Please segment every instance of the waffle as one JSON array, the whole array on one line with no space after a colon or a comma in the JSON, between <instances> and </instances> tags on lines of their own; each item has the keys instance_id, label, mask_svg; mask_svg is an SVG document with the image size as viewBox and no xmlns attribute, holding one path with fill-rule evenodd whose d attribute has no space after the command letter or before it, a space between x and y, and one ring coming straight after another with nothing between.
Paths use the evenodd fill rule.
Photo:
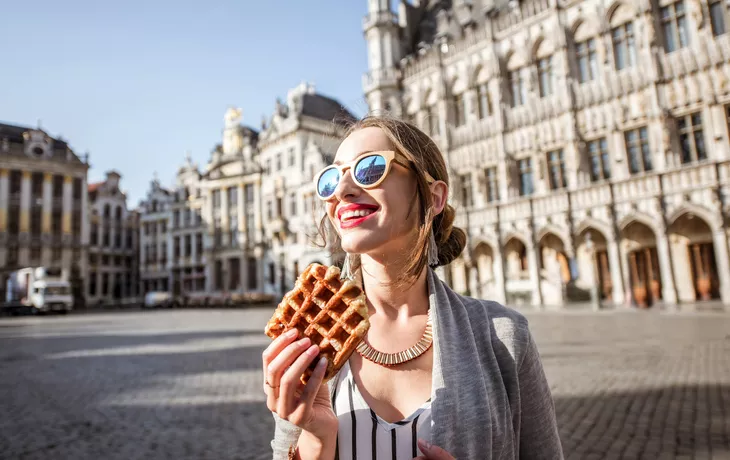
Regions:
<instances>
[{"instance_id":1,"label":"waffle","mask_svg":"<svg viewBox=\"0 0 730 460\"><path fill-rule=\"evenodd\" d=\"M273 339L293 328L299 330L299 338L307 337L320 348L320 353L301 377L301 381L306 384L321 356L327 357L327 367L324 378L325 382L334 377L348 359L369 329L368 311L364 294L359 286L350 280L340 280L340 269L335 266L327 267L314 263L308 266L299 277L293 289L285 295L265 329L265 333Z\"/></svg>"}]
</instances>

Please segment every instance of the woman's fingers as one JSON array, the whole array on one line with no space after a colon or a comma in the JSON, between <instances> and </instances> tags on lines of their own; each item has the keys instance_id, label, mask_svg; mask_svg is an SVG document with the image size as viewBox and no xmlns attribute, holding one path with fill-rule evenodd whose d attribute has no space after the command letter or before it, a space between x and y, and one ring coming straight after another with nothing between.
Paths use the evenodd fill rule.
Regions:
<instances>
[{"instance_id":1,"label":"woman's fingers","mask_svg":"<svg viewBox=\"0 0 730 460\"><path fill-rule=\"evenodd\" d=\"M281 385L281 379L283 374L292 364L311 344L310 339L306 337L296 342L292 343L287 346L268 364L265 376L268 385L275 388Z\"/></svg>"},{"instance_id":2,"label":"woman's fingers","mask_svg":"<svg viewBox=\"0 0 730 460\"><path fill-rule=\"evenodd\" d=\"M327 367L327 359L321 356L313 372L303 390L298 401L294 401L294 404L292 416L301 420L307 415L312 408L314 401L323 382Z\"/></svg>"},{"instance_id":3,"label":"woman's fingers","mask_svg":"<svg viewBox=\"0 0 730 460\"><path fill-rule=\"evenodd\" d=\"M296 329L292 329L282 334L270 343L268 347L262 352L263 370L263 375L266 376L269 363L287 346L298 336L298 332Z\"/></svg>"},{"instance_id":4,"label":"woman's fingers","mask_svg":"<svg viewBox=\"0 0 730 460\"><path fill-rule=\"evenodd\" d=\"M281 378L279 392L279 403L277 407L277 413L282 416L287 416L293 412L296 406L297 394L301 384L300 378L310 364L319 353L319 347L316 345L312 345L294 361Z\"/></svg>"}]
</instances>

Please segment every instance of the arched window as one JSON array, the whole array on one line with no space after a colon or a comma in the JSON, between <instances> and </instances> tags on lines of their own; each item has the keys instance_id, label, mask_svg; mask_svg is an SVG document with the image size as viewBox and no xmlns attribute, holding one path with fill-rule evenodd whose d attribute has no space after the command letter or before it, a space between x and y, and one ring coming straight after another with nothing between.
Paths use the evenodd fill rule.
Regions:
<instances>
[{"instance_id":1,"label":"arched window","mask_svg":"<svg viewBox=\"0 0 730 460\"><path fill-rule=\"evenodd\" d=\"M633 67L636 63L636 49L634 25L632 19L633 14L630 8L626 4L621 4L614 9L609 19L611 27L611 34L615 70L621 70L629 67Z\"/></svg>"},{"instance_id":2,"label":"arched window","mask_svg":"<svg viewBox=\"0 0 730 460\"><path fill-rule=\"evenodd\" d=\"M105 218L109 218L111 214L109 213L111 213L109 204L105 204L104 207L103 215Z\"/></svg>"},{"instance_id":3,"label":"arched window","mask_svg":"<svg viewBox=\"0 0 730 460\"><path fill-rule=\"evenodd\" d=\"M452 105L454 125L455 127L459 127L465 125L467 120L467 104L465 91L466 87L462 80L457 80L452 87Z\"/></svg>"},{"instance_id":4,"label":"arched window","mask_svg":"<svg viewBox=\"0 0 730 460\"><path fill-rule=\"evenodd\" d=\"M574 36L575 46L575 55L578 77L581 83L591 81L597 78L598 74L597 40L590 29L589 24L583 23L576 29Z\"/></svg>"},{"instance_id":5,"label":"arched window","mask_svg":"<svg viewBox=\"0 0 730 460\"><path fill-rule=\"evenodd\" d=\"M689 25L687 19L687 13L684 0L678 0L661 8L660 15L664 39L665 50L669 53L685 47L689 44Z\"/></svg>"},{"instance_id":6,"label":"arched window","mask_svg":"<svg viewBox=\"0 0 730 460\"><path fill-rule=\"evenodd\" d=\"M122 217L122 207L120 206L119 205L116 209L115 214L115 218L117 221L121 221Z\"/></svg>"},{"instance_id":7,"label":"arched window","mask_svg":"<svg viewBox=\"0 0 730 460\"><path fill-rule=\"evenodd\" d=\"M476 100L476 112L479 119L484 119L492 114L491 99L489 91L488 78L487 70L481 67L476 71L474 80L475 84L474 88Z\"/></svg>"},{"instance_id":8,"label":"arched window","mask_svg":"<svg viewBox=\"0 0 730 460\"><path fill-rule=\"evenodd\" d=\"M527 84L528 80L526 73L525 61L524 57L519 56L515 52L508 61L507 67L508 71L509 90L511 98L512 107L522 106L527 102L528 88Z\"/></svg>"},{"instance_id":9,"label":"arched window","mask_svg":"<svg viewBox=\"0 0 730 460\"><path fill-rule=\"evenodd\" d=\"M440 123L437 102L437 97L434 91L428 91L425 99L424 114L424 123L423 128L431 136L438 134L440 129Z\"/></svg>"},{"instance_id":10,"label":"arched window","mask_svg":"<svg viewBox=\"0 0 730 460\"><path fill-rule=\"evenodd\" d=\"M535 62L538 79L538 84L540 97L546 97L552 95L554 92L554 75L552 57L552 50L550 45L543 40L540 43L536 49L535 56Z\"/></svg>"}]
</instances>

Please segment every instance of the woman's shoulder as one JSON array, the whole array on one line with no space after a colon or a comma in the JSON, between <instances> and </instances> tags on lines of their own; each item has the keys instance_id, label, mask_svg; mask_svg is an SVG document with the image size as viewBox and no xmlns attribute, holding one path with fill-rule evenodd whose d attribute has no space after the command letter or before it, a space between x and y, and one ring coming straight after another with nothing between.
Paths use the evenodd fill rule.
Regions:
<instances>
[{"instance_id":1,"label":"woman's shoulder","mask_svg":"<svg viewBox=\"0 0 730 460\"><path fill-rule=\"evenodd\" d=\"M496 301L481 299L459 295L462 302L469 316L473 334L477 336L488 336L489 342L497 355L501 352L507 352L510 359L519 362L527 349L531 340L528 320L523 314Z\"/></svg>"}]
</instances>

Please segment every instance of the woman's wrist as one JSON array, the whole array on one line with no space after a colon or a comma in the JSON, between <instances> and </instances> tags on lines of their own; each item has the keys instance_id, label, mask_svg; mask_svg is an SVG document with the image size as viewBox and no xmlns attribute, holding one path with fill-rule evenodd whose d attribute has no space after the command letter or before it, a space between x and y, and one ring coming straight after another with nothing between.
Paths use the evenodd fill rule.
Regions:
<instances>
[{"instance_id":1,"label":"woman's wrist","mask_svg":"<svg viewBox=\"0 0 730 460\"><path fill-rule=\"evenodd\" d=\"M297 457L303 460L330 460L335 458L335 453L337 437L337 429L335 426L334 429L329 431L325 431L326 434L320 435L316 435L308 431L303 430L300 435L297 447Z\"/></svg>"}]
</instances>

